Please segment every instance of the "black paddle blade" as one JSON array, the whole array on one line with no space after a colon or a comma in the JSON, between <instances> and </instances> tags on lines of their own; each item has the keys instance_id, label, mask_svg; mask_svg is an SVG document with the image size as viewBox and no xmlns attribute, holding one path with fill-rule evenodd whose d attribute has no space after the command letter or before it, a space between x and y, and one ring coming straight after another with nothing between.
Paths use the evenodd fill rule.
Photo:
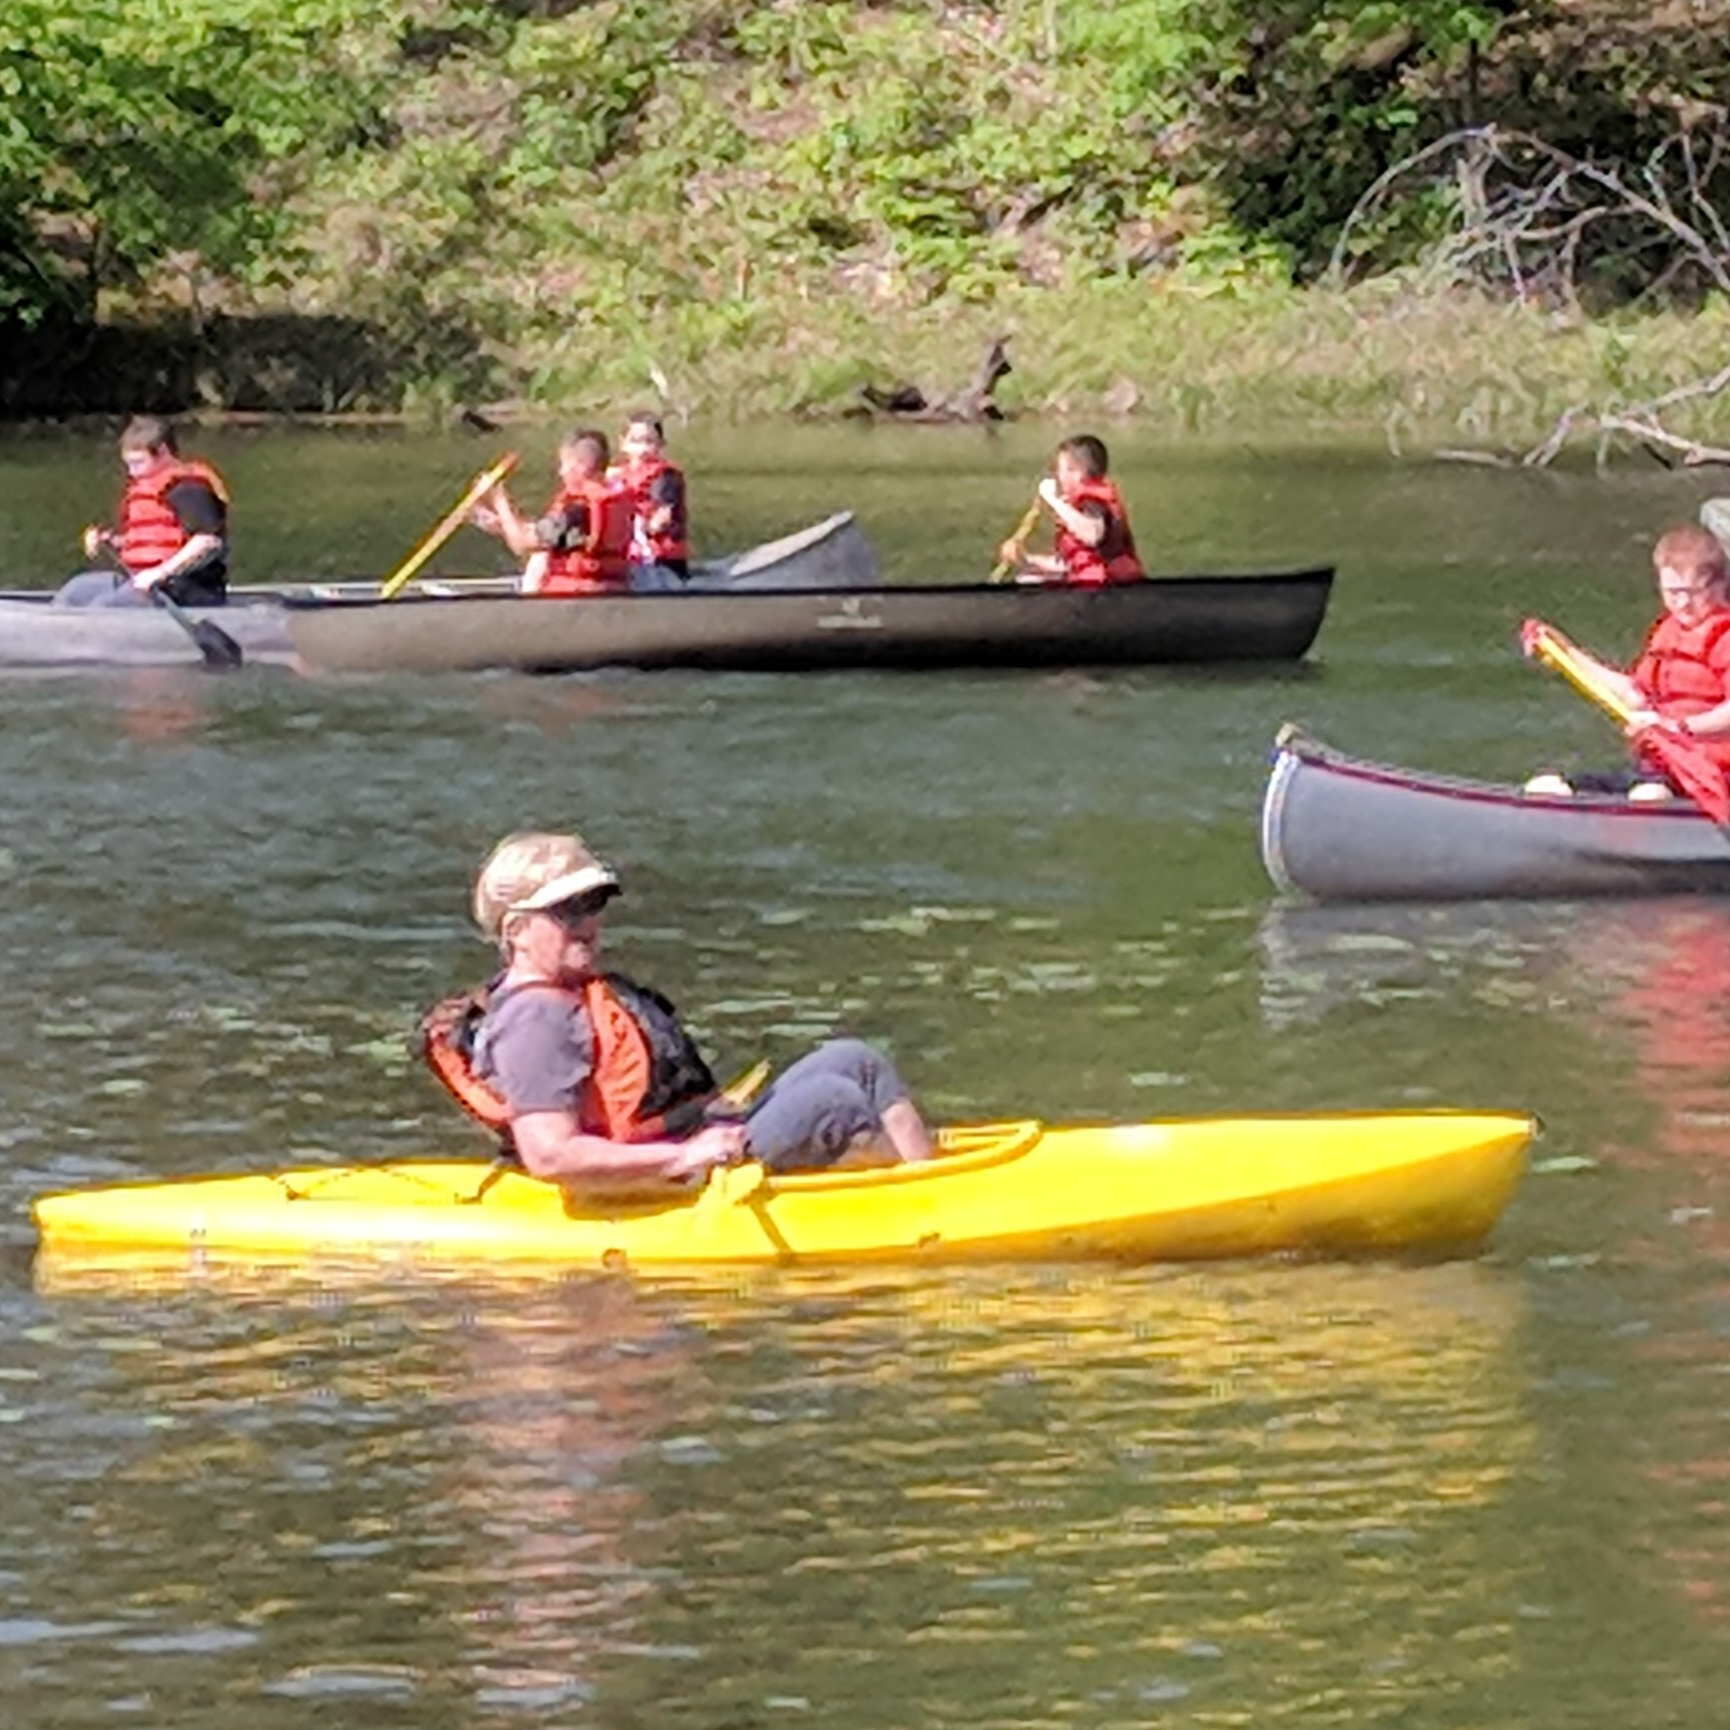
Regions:
<instances>
[{"instance_id":1,"label":"black paddle blade","mask_svg":"<svg viewBox=\"0 0 1730 1730\"><path fill-rule=\"evenodd\" d=\"M226 671L238 669L243 665L243 653L237 641L209 620L195 620L158 585L148 590L151 602L170 616L178 627L183 630L199 650L204 668L213 671Z\"/></svg>"},{"instance_id":2,"label":"black paddle blade","mask_svg":"<svg viewBox=\"0 0 1730 1730\"><path fill-rule=\"evenodd\" d=\"M244 661L242 649L235 639L209 621L190 622L190 634L209 670L224 671L239 669Z\"/></svg>"}]
</instances>

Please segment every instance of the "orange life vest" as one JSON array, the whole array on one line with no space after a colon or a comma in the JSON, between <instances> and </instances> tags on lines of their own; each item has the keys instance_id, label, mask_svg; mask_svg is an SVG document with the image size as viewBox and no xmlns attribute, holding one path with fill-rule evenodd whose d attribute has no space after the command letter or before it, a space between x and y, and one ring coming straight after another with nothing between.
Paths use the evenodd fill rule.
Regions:
<instances>
[{"instance_id":1,"label":"orange life vest","mask_svg":"<svg viewBox=\"0 0 1730 1730\"><path fill-rule=\"evenodd\" d=\"M1714 654L1730 629L1730 609L1713 612L1695 626L1686 626L1668 613L1653 626L1632 676L1660 712L1680 717L1700 713L1723 702L1730 693L1726 683L1730 676L1730 654L1721 653L1721 661L1714 662Z\"/></svg>"},{"instance_id":2,"label":"orange life vest","mask_svg":"<svg viewBox=\"0 0 1730 1730\"><path fill-rule=\"evenodd\" d=\"M1668 613L1654 625L1631 676L1657 712L1675 718L1687 718L1718 706L1730 697L1730 609L1713 612L1696 625L1686 626ZM1699 751L1730 767L1730 736L1699 739Z\"/></svg>"},{"instance_id":3,"label":"orange life vest","mask_svg":"<svg viewBox=\"0 0 1730 1730\"><path fill-rule=\"evenodd\" d=\"M130 571L146 570L167 560L184 547L190 537L167 500L167 493L175 486L191 480L206 484L226 508L230 501L225 484L215 470L204 463L175 461L143 477L128 480L119 508L118 552Z\"/></svg>"},{"instance_id":4,"label":"orange life vest","mask_svg":"<svg viewBox=\"0 0 1730 1730\"><path fill-rule=\"evenodd\" d=\"M557 494L549 507L549 513L561 513L577 502L585 505L587 524L584 543L575 549L550 549L542 594L575 595L623 590L629 586L629 553L633 519L631 495L607 479L597 477Z\"/></svg>"},{"instance_id":5,"label":"orange life vest","mask_svg":"<svg viewBox=\"0 0 1730 1730\"><path fill-rule=\"evenodd\" d=\"M618 479L631 495L633 507L633 523L630 557L636 563L688 561L690 557L687 517L682 471L661 456L651 455L618 470ZM656 480L669 472L680 481L680 495L667 528L659 533L650 533L645 525L648 519L662 508L650 495Z\"/></svg>"},{"instance_id":6,"label":"orange life vest","mask_svg":"<svg viewBox=\"0 0 1730 1730\"><path fill-rule=\"evenodd\" d=\"M1090 548L1059 521L1055 537L1055 551L1066 567L1067 581L1085 586L1135 580L1145 576L1134 542L1122 497L1113 482L1102 478L1086 480L1076 487L1066 501L1073 504L1096 503L1104 507L1106 514L1104 533L1098 545Z\"/></svg>"},{"instance_id":7,"label":"orange life vest","mask_svg":"<svg viewBox=\"0 0 1730 1730\"><path fill-rule=\"evenodd\" d=\"M517 988L550 991L586 1013L594 1037L594 1065L578 1096L577 1115L582 1132L621 1142L640 1142L688 1133L701 1125L704 1106L717 1094L715 1079L666 998L617 974L593 976L579 990L548 984ZM486 1127L509 1135L510 1105L473 1070L474 1038L495 997L495 987L487 986L441 1001L421 1022L423 1053L435 1075L462 1107Z\"/></svg>"}]
</instances>

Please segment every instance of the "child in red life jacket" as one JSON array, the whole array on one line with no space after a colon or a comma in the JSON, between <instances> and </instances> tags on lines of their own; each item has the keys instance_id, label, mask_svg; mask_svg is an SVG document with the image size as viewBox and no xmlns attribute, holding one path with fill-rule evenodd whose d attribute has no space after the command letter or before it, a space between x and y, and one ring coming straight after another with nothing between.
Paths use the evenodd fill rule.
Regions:
<instances>
[{"instance_id":1,"label":"child in red life jacket","mask_svg":"<svg viewBox=\"0 0 1730 1730\"><path fill-rule=\"evenodd\" d=\"M229 493L220 475L209 464L181 459L173 427L155 416L133 418L121 433L120 454L127 477L120 503L117 529L91 525L83 533L86 558L114 557L119 569L91 570L69 579L56 593L53 604L64 606L133 606L150 604L150 591L158 587L178 605L221 605L227 598L228 520Z\"/></svg>"},{"instance_id":2,"label":"child in red life jacket","mask_svg":"<svg viewBox=\"0 0 1730 1730\"><path fill-rule=\"evenodd\" d=\"M1688 525L1667 531L1655 545L1651 559L1665 612L1650 629L1640 655L1630 671L1624 673L1588 655L1583 657L1634 712L1627 725L1630 733L1657 724L1700 739L1703 752L1730 770L1730 565L1724 547L1703 527Z\"/></svg>"},{"instance_id":3,"label":"child in red life jacket","mask_svg":"<svg viewBox=\"0 0 1730 1730\"><path fill-rule=\"evenodd\" d=\"M618 877L574 835L522 832L500 842L479 872L472 897L476 924L500 948L505 970L486 990L441 1004L425 1022L427 1056L437 1076L473 1116L508 1135L512 1151L531 1174L588 1191L699 1182L715 1167L748 1157L776 1170L824 1167L864 1150L892 1160L923 1160L932 1150L923 1121L889 1060L858 1040L831 1040L778 1075L744 1118L719 1100L710 1072L665 998L599 966L604 909L620 889Z\"/></svg>"},{"instance_id":4,"label":"child in red life jacket","mask_svg":"<svg viewBox=\"0 0 1730 1730\"><path fill-rule=\"evenodd\" d=\"M1144 576L1121 495L1107 476L1109 460L1104 441L1089 434L1065 440L1057 449L1053 475L1040 482L1039 497L1055 522L1054 548L1050 554L1027 554L1021 542L1012 538L1001 545L1000 557L1005 565L1022 567L1019 580L1065 582L1089 586L1136 580Z\"/></svg>"},{"instance_id":5,"label":"child in red life jacket","mask_svg":"<svg viewBox=\"0 0 1730 1730\"><path fill-rule=\"evenodd\" d=\"M640 409L629 416L620 440L621 463L613 472L613 478L631 495L634 519L630 554L632 587L652 591L675 589L690 578L690 554L686 484L683 472L666 458L663 424L654 413Z\"/></svg>"},{"instance_id":6,"label":"child in red life jacket","mask_svg":"<svg viewBox=\"0 0 1730 1730\"><path fill-rule=\"evenodd\" d=\"M629 496L608 478L608 441L602 432L584 428L560 442L557 461L559 486L540 519L524 520L502 481L471 514L474 525L501 538L525 563L519 586L521 593L566 596L625 591L628 586L632 513Z\"/></svg>"}]
</instances>

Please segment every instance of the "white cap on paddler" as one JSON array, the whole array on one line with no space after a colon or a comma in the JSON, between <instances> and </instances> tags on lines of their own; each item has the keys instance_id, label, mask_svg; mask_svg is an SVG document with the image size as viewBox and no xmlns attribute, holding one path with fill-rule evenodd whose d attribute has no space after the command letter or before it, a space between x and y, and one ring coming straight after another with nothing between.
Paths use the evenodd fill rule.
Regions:
<instances>
[{"instance_id":1,"label":"white cap on paddler","mask_svg":"<svg viewBox=\"0 0 1730 1730\"><path fill-rule=\"evenodd\" d=\"M496 845L476 877L471 903L474 920L484 938L498 943L510 915L550 908L578 898L604 892L603 899L622 890L616 872L593 854L577 834L524 831L507 836Z\"/></svg>"}]
</instances>

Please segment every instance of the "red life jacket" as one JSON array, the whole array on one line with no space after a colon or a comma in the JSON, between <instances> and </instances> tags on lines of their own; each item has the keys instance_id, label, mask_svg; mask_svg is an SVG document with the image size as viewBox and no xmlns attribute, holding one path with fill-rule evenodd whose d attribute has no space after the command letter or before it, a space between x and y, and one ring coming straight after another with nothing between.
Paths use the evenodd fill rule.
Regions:
<instances>
[{"instance_id":1,"label":"red life jacket","mask_svg":"<svg viewBox=\"0 0 1730 1730\"><path fill-rule=\"evenodd\" d=\"M1679 719L1701 714L1730 698L1730 646L1723 643L1730 632L1730 608L1714 611L1695 626L1685 626L1669 613L1654 625L1631 676L1658 713ZM1697 740L1699 750L1730 767L1730 735Z\"/></svg>"},{"instance_id":2,"label":"red life jacket","mask_svg":"<svg viewBox=\"0 0 1730 1730\"><path fill-rule=\"evenodd\" d=\"M586 506L587 532L581 548L550 550L542 593L554 595L587 594L627 589L633 516L631 495L604 478L595 478L556 495L548 511L559 514L578 502Z\"/></svg>"},{"instance_id":3,"label":"red life jacket","mask_svg":"<svg viewBox=\"0 0 1730 1730\"><path fill-rule=\"evenodd\" d=\"M594 1066L578 1096L577 1115L582 1132L621 1142L641 1142L688 1133L701 1125L704 1106L717 1094L715 1079L666 998L617 974L593 976L578 990L549 984L518 988L550 991L586 1013L594 1036ZM494 997L494 987L486 986L440 1002L421 1022L423 1053L435 1075L462 1107L485 1126L509 1135L510 1106L473 1069L474 1039Z\"/></svg>"},{"instance_id":4,"label":"red life jacket","mask_svg":"<svg viewBox=\"0 0 1730 1730\"><path fill-rule=\"evenodd\" d=\"M204 463L173 461L143 477L128 480L119 508L118 550L121 559L131 572L152 568L181 551L190 537L167 500L167 492L177 485L191 480L206 484L225 507L231 502L225 485L215 470Z\"/></svg>"},{"instance_id":5,"label":"red life jacket","mask_svg":"<svg viewBox=\"0 0 1730 1730\"><path fill-rule=\"evenodd\" d=\"M645 563L688 561L690 557L687 517L682 471L661 456L651 455L618 470L619 481L631 494L633 506L633 527L630 555L634 562ZM650 533L645 526L648 519L662 508L650 495L654 482L669 472L680 481L680 499L672 509L671 519L666 529L659 533Z\"/></svg>"},{"instance_id":6,"label":"red life jacket","mask_svg":"<svg viewBox=\"0 0 1730 1730\"><path fill-rule=\"evenodd\" d=\"M1058 521L1055 538L1055 551L1065 566L1069 583L1095 585L1141 579L1145 574L1136 550L1124 503L1114 483L1104 478L1086 480L1076 487L1066 501L1073 504L1096 503L1104 507L1106 513L1104 533L1098 545L1090 548Z\"/></svg>"}]
</instances>

